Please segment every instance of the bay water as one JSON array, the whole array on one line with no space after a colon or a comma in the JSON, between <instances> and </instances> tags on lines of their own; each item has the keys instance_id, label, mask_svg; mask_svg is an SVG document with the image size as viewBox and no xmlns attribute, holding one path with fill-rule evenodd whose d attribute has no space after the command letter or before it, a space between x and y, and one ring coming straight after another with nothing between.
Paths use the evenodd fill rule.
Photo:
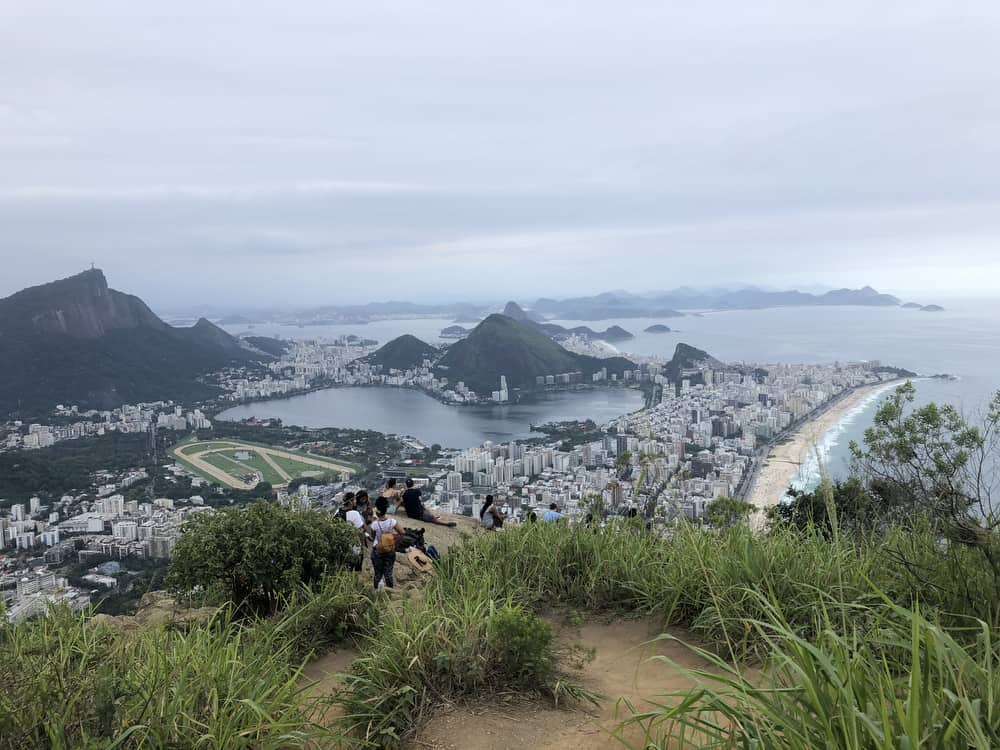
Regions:
<instances>
[{"instance_id":1,"label":"bay water","mask_svg":"<svg viewBox=\"0 0 1000 750\"><path fill-rule=\"evenodd\" d=\"M927 375L951 373L957 380L918 379L917 402L953 403L973 419L984 410L992 394L1000 388L1000 299L932 300L945 306L945 312L931 313L892 307L805 307L693 312L679 318L661 319L555 320L564 326L587 325L596 329L618 324L636 336L616 346L625 354L670 356L679 341L697 347L726 362L781 363L829 363L872 359ZM555 394L535 402L508 406L451 407L413 390L370 389L332 389L303 396L248 405L226 411L223 418L279 417L289 424L360 427L403 433L450 447L467 447L488 440L500 441L528 435L530 425L560 419L591 417L599 423L641 407L641 396L635 391L617 389ZM407 332L433 344L447 343L437 335L450 320L422 318L304 327L256 324L254 334L296 338L335 337L349 333L386 342ZM816 483L820 459L836 479L847 473L850 440L861 440L881 399L873 396L843 419L819 442L819 455L806 462L795 482L802 487ZM670 333L644 333L644 329L659 322L672 328ZM228 326L230 333L247 332L247 326Z\"/></svg>"}]
</instances>

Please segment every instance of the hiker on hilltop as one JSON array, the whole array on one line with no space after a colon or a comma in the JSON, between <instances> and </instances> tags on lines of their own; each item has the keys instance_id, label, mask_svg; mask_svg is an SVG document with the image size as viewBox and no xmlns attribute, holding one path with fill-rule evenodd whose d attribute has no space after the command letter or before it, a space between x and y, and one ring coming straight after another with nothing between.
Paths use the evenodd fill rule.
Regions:
<instances>
[{"instance_id":1,"label":"hiker on hilltop","mask_svg":"<svg viewBox=\"0 0 1000 750\"><path fill-rule=\"evenodd\" d=\"M366 524L370 524L374 519L374 515L369 496L366 490L360 490L355 496L355 508L362 516Z\"/></svg>"},{"instance_id":2,"label":"hiker on hilltop","mask_svg":"<svg viewBox=\"0 0 1000 750\"><path fill-rule=\"evenodd\" d=\"M397 482L396 478L389 478L386 483L385 487L382 492L382 496L385 497L389 504L388 511L389 514L395 514L401 501L401 491L396 487Z\"/></svg>"},{"instance_id":3,"label":"hiker on hilltop","mask_svg":"<svg viewBox=\"0 0 1000 750\"><path fill-rule=\"evenodd\" d=\"M351 547L356 559L352 564L352 569L359 574L362 570L364 549L367 545L366 523L362 515L355 507L355 495L352 491L345 494L341 508L337 515L355 528L358 535L357 543Z\"/></svg>"},{"instance_id":4,"label":"hiker on hilltop","mask_svg":"<svg viewBox=\"0 0 1000 750\"><path fill-rule=\"evenodd\" d=\"M501 510L495 503L492 495L487 495L484 503L480 511L481 527L488 530L497 530L502 528L505 517Z\"/></svg>"},{"instance_id":5,"label":"hiker on hilltop","mask_svg":"<svg viewBox=\"0 0 1000 750\"><path fill-rule=\"evenodd\" d=\"M370 526L374 535L374 540L371 557L374 570L374 588L379 589L379 583L384 579L386 588L394 588L394 567L396 555L396 545L398 537L397 529L398 523L396 519L387 517L389 502L386 497L378 497L375 506L376 517Z\"/></svg>"},{"instance_id":6,"label":"hiker on hilltop","mask_svg":"<svg viewBox=\"0 0 1000 750\"><path fill-rule=\"evenodd\" d=\"M549 504L549 509L543 515L542 520L546 523L558 523L563 519L563 515L559 511L557 504L553 502Z\"/></svg>"},{"instance_id":7,"label":"hiker on hilltop","mask_svg":"<svg viewBox=\"0 0 1000 750\"><path fill-rule=\"evenodd\" d=\"M406 479L406 489L402 495L402 503L405 509L406 515L410 518L428 523L453 527L457 525L455 522L448 522L430 512L423 503L421 499L421 490L415 487L413 479Z\"/></svg>"}]
</instances>

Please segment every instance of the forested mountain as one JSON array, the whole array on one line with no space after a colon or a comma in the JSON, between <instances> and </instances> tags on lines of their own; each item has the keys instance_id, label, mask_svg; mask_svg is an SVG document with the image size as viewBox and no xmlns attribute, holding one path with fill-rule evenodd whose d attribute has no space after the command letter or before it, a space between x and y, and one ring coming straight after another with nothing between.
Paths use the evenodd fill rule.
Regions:
<instances>
[{"instance_id":1,"label":"forested mountain","mask_svg":"<svg viewBox=\"0 0 1000 750\"><path fill-rule=\"evenodd\" d=\"M500 375L506 376L510 388L533 388L537 376L580 373L584 379L606 367L609 373L621 374L625 369L634 369L636 365L624 358L599 359L570 352L552 340L531 322L520 322L503 315L495 314L489 316L472 331L468 337L450 346L438 364L439 375L448 377L451 382L463 381L470 388L480 393L487 393L498 388Z\"/></svg>"},{"instance_id":2,"label":"forested mountain","mask_svg":"<svg viewBox=\"0 0 1000 750\"><path fill-rule=\"evenodd\" d=\"M406 334L390 341L369 356L368 361L371 365L381 366L386 370L394 369L401 370L407 370L419 367L425 359L434 360L440 355L440 350L410 334Z\"/></svg>"},{"instance_id":3,"label":"forested mountain","mask_svg":"<svg viewBox=\"0 0 1000 750\"><path fill-rule=\"evenodd\" d=\"M68 278L23 290L0 301L0 396L0 414L33 415L50 411L57 403L74 404L87 408L111 408L122 403L165 399L194 400L213 396L219 391L197 380L204 373L230 365L270 358L266 354L252 352L240 345L239 341L204 318L189 328L174 328L157 317L141 299L109 288L103 273L95 268Z\"/></svg>"}]
</instances>

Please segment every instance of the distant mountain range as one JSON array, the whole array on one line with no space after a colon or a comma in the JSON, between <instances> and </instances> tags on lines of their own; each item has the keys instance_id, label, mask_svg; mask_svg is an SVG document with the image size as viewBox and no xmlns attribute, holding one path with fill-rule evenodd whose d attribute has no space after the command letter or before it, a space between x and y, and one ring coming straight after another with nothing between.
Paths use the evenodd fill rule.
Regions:
<instances>
[{"instance_id":1,"label":"distant mountain range","mask_svg":"<svg viewBox=\"0 0 1000 750\"><path fill-rule=\"evenodd\" d=\"M258 344L254 352L203 317L191 328L174 328L158 318L140 298L110 289L102 271L94 269L65 279L26 289L0 301L0 402L0 414L35 415L50 412L57 403L76 404L86 408L111 408L126 402L172 399L190 401L217 396L219 390L196 380L200 375L231 365L272 359Z\"/></svg>"},{"instance_id":2,"label":"distant mountain range","mask_svg":"<svg viewBox=\"0 0 1000 750\"><path fill-rule=\"evenodd\" d=\"M677 317L684 314L677 309L752 309L791 306L900 306L902 301L891 295L881 293L869 286L858 289L839 289L820 294L814 294L796 291L773 292L750 288L733 291L704 292L686 288L646 295L636 295L625 292L609 292L590 297L581 297L558 300L542 298L535 302L530 311L550 318L577 320L597 320L621 318ZM913 307L930 311L937 306L925 306L909 303L903 307Z\"/></svg>"},{"instance_id":3,"label":"distant mountain range","mask_svg":"<svg viewBox=\"0 0 1000 750\"><path fill-rule=\"evenodd\" d=\"M930 312L942 310L936 306L908 302L904 304L896 297L866 286L859 289L839 289L817 294L798 291L767 291L751 287L733 290L698 290L686 287L640 295L622 291L611 291L596 295L558 299L544 297L524 306L510 302L503 312L509 316L541 324L551 320L596 320L642 318L671 318L683 316L685 310L753 309L792 306L897 306ZM362 305L330 306L276 316L275 321L303 325L342 323L363 323L378 319L412 317L447 317L458 323L475 323L496 310L496 306L467 303L435 304L389 301ZM250 318L235 315L221 320L225 325L231 320L242 322ZM609 341L616 340L592 331L593 337ZM583 327L568 330L587 335ZM551 328L550 334L558 336L561 332ZM510 309L513 303L520 312Z\"/></svg>"}]
</instances>

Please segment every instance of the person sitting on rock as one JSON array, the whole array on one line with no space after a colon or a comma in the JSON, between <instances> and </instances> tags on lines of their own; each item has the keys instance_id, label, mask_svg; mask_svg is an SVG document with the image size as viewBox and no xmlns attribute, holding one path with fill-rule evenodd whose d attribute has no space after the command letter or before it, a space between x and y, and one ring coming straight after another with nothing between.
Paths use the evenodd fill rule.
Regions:
<instances>
[{"instance_id":1,"label":"person sitting on rock","mask_svg":"<svg viewBox=\"0 0 1000 750\"><path fill-rule=\"evenodd\" d=\"M386 498L389 504L388 509L388 514L397 514L402 492L396 486L397 482L396 478L389 478L382 492L382 496Z\"/></svg>"},{"instance_id":2,"label":"person sitting on rock","mask_svg":"<svg viewBox=\"0 0 1000 750\"><path fill-rule=\"evenodd\" d=\"M549 510L544 513L542 520L546 523L558 523L563 519L563 515L559 510L557 504L553 502L549 506Z\"/></svg>"},{"instance_id":3,"label":"person sitting on rock","mask_svg":"<svg viewBox=\"0 0 1000 750\"><path fill-rule=\"evenodd\" d=\"M453 527L457 525L455 522L448 522L444 520L439 516L432 514L423 503L421 499L421 490L414 486L414 479L406 479L406 489L402 495L402 503L409 518L415 519L423 522Z\"/></svg>"},{"instance_id":4,"label":"person sitting on rock","mask_svg":"<svg viewBox=\"0 0 1000 750\"><path fill-rule=\"evenodd\" d=\"M480 511L481 526L485 529L490 530L497 530L502 528L505 516L496 503L492 495L487 495Z\"/></svg>"}]
</instances>

